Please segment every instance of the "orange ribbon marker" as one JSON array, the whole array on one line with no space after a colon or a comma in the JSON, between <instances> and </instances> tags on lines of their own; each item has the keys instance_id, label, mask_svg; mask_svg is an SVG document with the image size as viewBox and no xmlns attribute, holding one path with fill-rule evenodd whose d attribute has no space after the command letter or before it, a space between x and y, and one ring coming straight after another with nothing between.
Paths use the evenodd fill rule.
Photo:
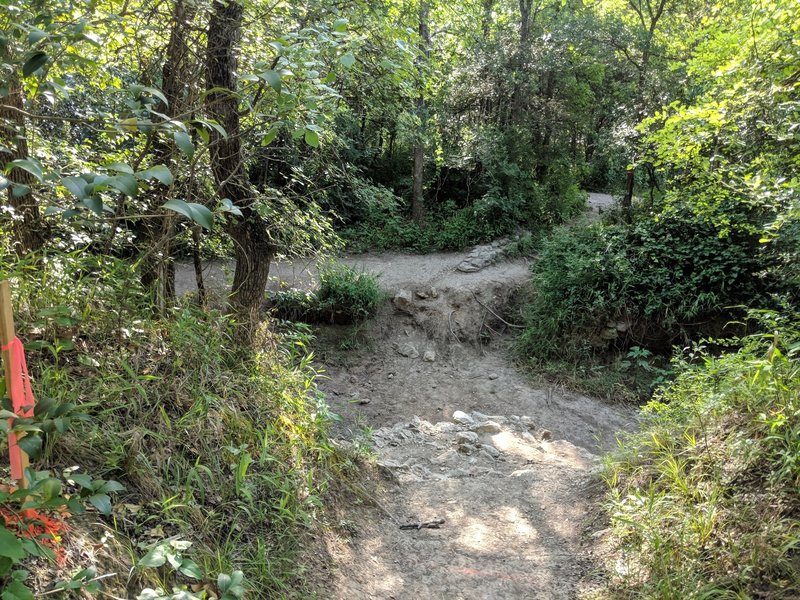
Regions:
<instances>
[{"instance_id":1,"label":"orange ribbon marker","mask_svg":"<svg viewBox=\"0 0 800 600\"><path fill-rule=\"evenodd\" d=\"M10 382L10 396L14 413L21 417L33 417L35 401L32 390L22 343L16 336L9 345L1 347L4 352L10 351L10 377L5 378ZM28 465L28 456L19 448L17 435L11 430L8 435L9 453L12 478L22 483L25 469ZM9 427L13 426L13 419L9 419Z\"/></svg>"},{"instance_id":2,"label":"orange ribbon marker","mask_svg":"<svg viewBox=\"0 0 800 600\"><path fill-rule=\"evenodd\" d=\"M32 390L22 343L15 335L10 296L10 287L8 281L1 281L0 286L0 341L5 372L6 392L11 400L13 413L21 417L32 417L35 400ZM21 487L27 487L24 475L25 470L29 465L28 455L18 446L18 435L9 430L8 438L9 454L12 478L16 480ZM13 419L9 419L9 426L13 425Z\"/></svg>"}]
</instances>

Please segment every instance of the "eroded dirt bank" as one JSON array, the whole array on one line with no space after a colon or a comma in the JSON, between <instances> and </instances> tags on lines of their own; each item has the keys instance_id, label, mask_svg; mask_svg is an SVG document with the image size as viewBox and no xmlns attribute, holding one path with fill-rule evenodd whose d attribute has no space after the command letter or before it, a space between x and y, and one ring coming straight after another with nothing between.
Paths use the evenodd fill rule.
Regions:
<instances>
[{"instance_id":1,"label":"eroded dirt bank","mask_svg":"<svg viewBox=\"0 0 800 600\"><path fill-rule=\"evenodd\" d=\"M315 349L323 376L319 383L333 411L342 416L334 432L345 445L355 439L372 446L377 462L375 470L366 474L357 504L343 508L339 525L326 537L327 553L334 560L333 570L322 584L319 598L416 600L577 599L590 584L592 564L585 547L585 527L595 508L598 456L613 445L616 433L634 427L635 410L552 387L537 387L514 365L510 351L516 317L509 307L528 278L529 264L523 260L506 260L491 245L468 252L421 256L392 253L343 257L343 262L379 274L381 284L391 299L374 319L358 327L321 326ZM275 264L271 287L313 287L316 269L312 261ZM226 266L214 263L207 268L206 279L211 288L225 283ZM178 269L178 291L193 289L191 269ZM593 213L608 205L610 197L591 199ZM436 528L400 529L414 523L433 524Z\"/></svg>"},{"instance_id":2,"label":"eroded dirt bank","mask_svg":"<svg viewBox=\"0 0 800 600\"><path fill-rule=\"evenodd\" d=\"M471 273L459 272L464 254L420 257L385 255L363 259L364 268L383 272L382 283L394 300L376 318L358 330L330 327L319 332L320 363L327 373L321 384L334 411L343 416L336 432L345 440L370 430L380 475L376 493L343 516L352 535L332 535L327 542L337 565L324 595L333 598L456 599L577 598L585 587L591 567L581 540L592 506L592 486L596 486L597 455L614 443L615 432L632 427L633 410L554 388L532 386L512 362L509 350L513 312L505 310L529 274L525 261L503 261ZM445 520L437 528L401 529L401 525Z\"/></svg>"}]
</instances>

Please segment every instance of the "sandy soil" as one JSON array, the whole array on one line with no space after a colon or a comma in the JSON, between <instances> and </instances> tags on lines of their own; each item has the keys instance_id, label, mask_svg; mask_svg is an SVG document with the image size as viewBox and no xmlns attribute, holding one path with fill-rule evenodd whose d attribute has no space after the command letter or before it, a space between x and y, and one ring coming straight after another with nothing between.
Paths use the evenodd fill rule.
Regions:
<instances>
[{"instance_id":1,"label":"sandy soil","mask_svg":"<svg viewBox=\"0 0 800 600\"><path fill-rule=\"evenodd\" d=\"M317 340L318 366L325 373L319 384L334 411L343 417L334 431L344 445L355 439L368 440L376 454L378 481L365 481L360 502L344 510L340 525L325 538L334 569L319 595L323 599L563 599L578 598L587 587L592 566L582 538L594 507L592 489L596 490L598 455L613 445L616 432L635 426L634 409L550 387L537 387L515 366L509 349L518 316L513 305L528 277L528 265L524 260L502 261L470 274L455 269L468 252L421 256L392 253L343 257L343 262L376 273L391 299L376 318L358 327L320 327ZM312 286L317 272L312 262L297 262L274 265L272 286ZM209 264L205 279L211 287L226 282L225 265ZM178 291L192 290L194 283L192 269L178 268ZM612 203L609 196L592 194L589 205L594 214ZM402 524L444 519L437 529L399 529Z\"/></svg>"}]
</instances>

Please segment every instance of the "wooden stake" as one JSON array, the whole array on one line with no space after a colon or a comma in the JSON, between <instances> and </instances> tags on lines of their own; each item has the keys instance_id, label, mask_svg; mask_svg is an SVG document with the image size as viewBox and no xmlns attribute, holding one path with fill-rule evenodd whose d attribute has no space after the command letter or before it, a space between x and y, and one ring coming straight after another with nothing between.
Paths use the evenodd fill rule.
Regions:
<instances>
[{"instance_id":1,"label":"wooden stake","mask_svg":"<svg viewBox=\"0 0 800 600\"><path fill-rule=\"evenodd\" d=\"M5 375L6 393L10 399L12 386L12 364L10 344L15 338L15 328L13 318L13 314L9 281L5 280L0 281L0 344L4 349L2 352L2 359ZM23 476L19 482L19 486L23 488L27 487L26 479L23 472L29 467L29 458L27 454L20 449L22 465ZM15 436L15 433L9 432L9 447L12 441L11 436Z\"/></svg>"}]
</instances>

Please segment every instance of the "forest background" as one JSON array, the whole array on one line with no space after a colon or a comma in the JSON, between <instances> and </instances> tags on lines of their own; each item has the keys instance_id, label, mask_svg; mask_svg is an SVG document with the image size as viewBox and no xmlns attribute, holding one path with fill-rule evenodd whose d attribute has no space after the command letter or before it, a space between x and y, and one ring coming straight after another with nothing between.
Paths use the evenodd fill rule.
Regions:
<instances>
[{"instance_id":1,"label":"forest background","mask_svg":"<svg viewBox=\"0 0 800 600\"><path fill-rule=\"evenodd\" d=\"M584 371L583 386L603 386L614 366L635 378L641 394L679 375L720 359L732 361L731 377L770 373L771 404L725 402L728 429L765 445L745 460L746 472L769 463L754 483L771 492L746 510L772 507L779 550L764 568L735 579L729 589L796 589L797 485L800 479L796 385L800 128L800 7L788 0L731 1L657 0L414 2L22 1L0 0L0 160L2 277L13 281L19 336L25 339L42 406L34 418L12 421L37 461L32 492L0 492L6 523L0 532L10 549L0 554L0 579L19 598L43 583L20 565L31 556L52 555L52 547L28 543L13 523L29 493L43 515L59 505L111 514L110 494L127 492L115 527L138 576L116 585L163 590L221 572L215 590L238 598L242 568L249 590L302 594L302 576L294 557L299 535L322 516L324 490L359 467L327 439L330 416L313 382L308 329L274 319L265 326L262 311L271 259L355 249L455 250L510 234L523 234L517 251L536 255L532 293L523 310L527 328L516 341L521 362L552 373ZM208 298L199 278L196 301L175 297L175 260L201 261L214 255L237 259L228 304ZM600 224L558 227L585 211L583 190L614 192L621 202ZM672 346L690 348L703 339L692 360L670 368ZM727 563L710 552L691 561L701 572L715 562L723 572ZM672 411L667 429L689 426L693 411ZM98 584L93 573L76 571L74 587ZM659 568L684 565L668 553ZM766 550L775 541L766 533L756 545Z\"/></svg>"}]
</instances>

